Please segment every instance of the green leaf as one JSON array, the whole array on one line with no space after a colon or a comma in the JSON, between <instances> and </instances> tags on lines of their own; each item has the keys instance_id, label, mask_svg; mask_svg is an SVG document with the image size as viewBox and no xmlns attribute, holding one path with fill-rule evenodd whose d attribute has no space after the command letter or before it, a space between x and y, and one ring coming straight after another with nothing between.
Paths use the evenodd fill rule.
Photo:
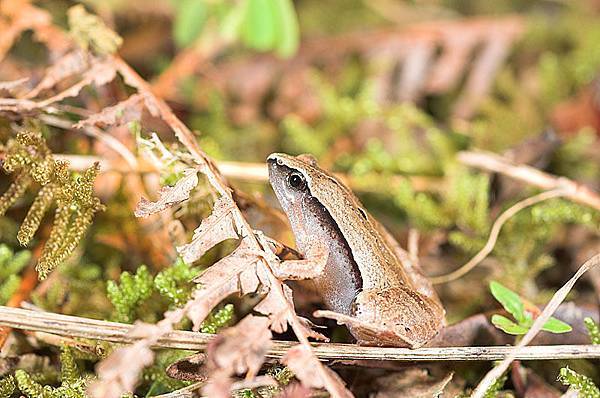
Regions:
<instances>
[{"instance_id":1,"label":"green leaf","mask_svg":"<svg viewBox=\"0 0 600 398\"><path fill-rule=\"evenodd\" d=\"M272 6L273 14L273 20L275 35L275 50L277 54L283 57L289 57L295 54L298 47L299 39L299 30L297 17L291 0L271 0L273 4Z\"/></svg>"},{"instance_id":2,"label":"green leaf","mask_svg":"<svg viewBox=\"0 0 600 398\"><path fill-rule=\"evenodd\" d=\"M552 317L543 325L542 330L553 333L566 333L572 331L572 327L568 324L553 317Z\"/></svg>"},{"instance_id":3,"label":"green leaf","mask_svg":"<svg viewBox=\"0 0 600 398\"><path fill-rule=\"evenodd\" d=\"M246 45L257 50L264 51L272 49L276 40L273 19L274 19L273 10L273 0L246 0L246 6L244 18L241 28L241 39Z\"/></svg>"},{"instance_id":4,"label":"green leaf","mask_svg":"<svg viewBox=\"0 0 600 398\"><path fill-rule=\"evenodd\" d=\"M492 294L502 305L517 321L520 324L526 323L527 320L524 309L524 305L519 295L496 281L491 281L489 286Z\"/></svg>"},{"instance_id":5,"label":"green leaf","mask_svg":"<svg viewBox=\"0 0 600 398\"><path fill-rule=\"evenodd\" d=\"M184 47L193 43L199 36L204 26L207 16L206 5L203 0L179 0L175 2L176 7L176 14L173 27L173 35L175 43L180 47Z\"/></svg>"},{"instance_id":6,"label":"green leaf","mask_svg":"<svg viewBox=\"0 0 600 398\"><path fill-rule=\"evenodd\" d=\"M226 40L230 41L234 41L238 39L241 33L241 28L244 22L247 6L247 4L243 2L239 2L226 13L220 26L220 35Z\"/></svg>"},{"instance_id":7,"label":"green leaf","mask_svg":"<svg viewBox=\"0 0 600 398\"><path fill-rule=\"evenodd\" d=\"M498 328L504 331L505 333L513 335L521 335L526 334L529 328L519 325L515 323L511 320L501 315L494 314L491 319L492 324L493 324Z\"/></svg>"}]
</instances>

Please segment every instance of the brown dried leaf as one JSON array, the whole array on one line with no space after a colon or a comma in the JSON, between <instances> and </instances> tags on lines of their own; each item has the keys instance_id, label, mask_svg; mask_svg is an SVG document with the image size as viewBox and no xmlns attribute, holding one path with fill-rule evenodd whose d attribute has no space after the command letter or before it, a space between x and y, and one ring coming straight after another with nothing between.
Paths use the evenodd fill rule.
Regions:
<instances>
[{"instance_id":1,"label":"brown dried leaf","mask_svg":"<svg viewBox=\"0 0 600 398\"><path fill-rule=\"evenodd\" d=\"M268 318L260 316L248 315L233 327L227 328L214 339L209 345L207 349L208 358L210 367L227 370L230 375L238 374L236 375L247 374L251 378L257 375L264 361L264 357L272 345L272 335L269 329L269 322Z\"/></svg>"},{"instance_id":2,"label":"brown dried leaf","mask_svg":"<svg viewBox=\"0 0 600 398\"><path fill-rule=\"evenodd\" d=\"M289 349L282 361L290 368L305 387L311 388L327 388L332 397L341 398L350 398L354 396L346 389L342 380L337 374L325 366L314 356L309 347L302 345L298 345Z\"/></svg>"},{"instance_id":3,"label":"brown dried leaf","mask_svg":"<svg viewBox=\"0 0 600 398\"><path fill-rule=\"evenodd\" d=\"M167 311L164 315L164 319L155 324L146 324L138 321L130 333L134 337L145 337L131 345L117 349L96 366L97 381L90 384L88 391L92 398L120 398L123 393L133 391L144 367L153 363L154 354L151 348L161 337L173 330L173 326L183 318L184 310L179 309L171 311Z\"/></svg>"},{"instance_id":4,"label":"brown dried leaf","mask_svg":"<svg viewBox=\"0 0 600 398\"><path fill-rule=\"evenodd\" d=\"M188 381L206 381L208 378L208 374L204 367L206 360L206 355L203 353L197 353L188 357L184 358L173 363L167 367L166 372L169 377L179 380Z\"/></svg>"},{"instance_id":5,"label":"brown dried leaf","mask_svg":"<svg viewBox=\"0 0 600 398\"><path fill-rule=\"evenodd\" d=\"M96 371L99 379L88 387L88 393L95 398L120 398L124 392L133 391L140 374L144 367L153 363L154 355L145 340L140 340L132 345L119 349L114 352L106 359L97 364Z\"/></svg>"},{"instance_id":6,"label":"brown dried leaf","mask_svg":"<svg viewBox=\"0 0 600 398\"><path fill-rule=\"evenodd\" d=\"M465 85L465 89L457 100L453 108L453 115L459 118L466 119L471 118L475 112L478 104L484 99L491 87L498 70L506 59L515 40L511 32L504 32L500 29L494 29L488 38L483 49L474 62Z\"/></svg>"},{"instance_id":7,"label":"brown dried leaf","mask_svg":"<svg viewBox=\"0 0 600 398\"><path fill-rule=\"evenodd\" d=\"M52 17L47 11L21 0L3 0L0 4L0 14L3 16L0 19L0 52L0 60L2 60L7 52L22 32L29 29L33 30L35 34L35 38L45 43L53 54L62 54L70 47L64 38L64 32L56 26L52 24Z\"/></svg>"},{"instance_id":8,"label":"brown dried leaf","mask_svg":"<svg viewBox=\"0 0 600 398\"><path fill-rule=\"evenodd\" d=\"M443 393L445 388L451 380L453 376L453 371L439 377L431 376L427 370L419 367L413 367L404 371L392 374L378 379L376 384L380 387L379 391L373 396L376 398L422 398L439 397Z\"/></svg>"},{"instance_id":9,"label":"brown dried leaf","mask_svg":"<svg viewBox=\"0 0 600 398\"><path fill-rule=\"evenodd\" d=\"M311 396L311 390L305 387L299 383L292 383L287 385L281 393L277 395L277 398L303 398Z\"/></svg>"},{"instance_id":10,"label":"brown dried leaf","mask_svg":"<svg viewBox=\"0 0 600 398\"><path fill-rule=\"evenodd\" d=\"M86 53L80 50L75 50L66 54L46 69L44 76L34 89L25 95L24 98L30 99L36 97L43 91L51 88L65 79L69 77L83 73L86 69L90 67L89 63L90 59Z\"/></svg>"},{"instance_id":11,"label":"brown dried leaf","mask_svg":"<svg viewBox=\"0 0 600 398\"><path fill-rule=\"evenodd\" d=\"M273 58L257 57L242 62L236 58L224 57L218 61L218 71L210 76L210 81L200 81L198 85L210 84L235 99L235 105L229 110L233 118L242 125L250 122L261 116L261 108L267 100L269 114L276 118L282 118L292 113L309 123L317 119L324 110L312 80L306 77L316 64L330 76L337 76L341 69L357 56L368 66L368 80L374 82L376 97L384 101L418 101L428 94L442 94L456 89L461 95L453 114L465 118L472 117L481 102L489 92L500 68L507 60L510 51L525 30L525 21L519 16L495 17L469 18L417 23L394 30L359 31L333 37L306 40L293 62L279 61ZM246 79L249 69L257 79ZM168 97L177 92L169 87ZM265 98L269 93L276 93L275 98ZM183 74L195 73L192 67ZM182 79L185 75L179 75L173 80Z\"/></svg>"},{"instance_id":12,"label":"brown dried leaf","mask_svg":"<svg viewBox=\"0 0 600 398\"><path fill-rule=\"evenodd\" d=\"M192 263L202 257L206 251L222 241L229 239L234 239L238 238L235 221L231 212L234 206L228 198L222 196L214 203L212 214L202 221L200 225L194 232L191 242L182 246L177 247L177 250L186 263Z\"/></svg>"},{"instance_id":13,"label":"brown dried leaf","mask_svg":"<svg viewBox=\"0 0 600 398\"><path fill-rule=\"evenodd\" d=\"M227 329L218 335L207 347L208 367L211 378L207 386L203 389L203 393L211 397L229 397L232 383L231 376L246 374L246 379L253 379L258 373L264 361L265 355L271 346L271 333L268 327L270 322L267 318L248 315L235 326Z\"/></svg>"},{"instance_id":14,"label":"brown dried leaf","mask_svg":"<svg viewBox=\"0 0 600 398\"><path fill-rule=\"evenodd\" d=\"M238 247L228 256L220 260L205 271L193 281L204 286L195 291L191 300L186 304L185 309L188 317L194 324L194 330L199 330L201 323L216 305L229 295L239 292L243 294L257 291L260 284L268 285L268 280L263 267L258 265L260 258L256 250L251 249L244 238Z\"/></svg>"},{"instance_id":15,"label":"brown dried leaf","mask_svg":"<svg viewBox=\"0 0 600 398\"><path fill-rule=\"evenodd\" d=\"M141 116L141 106L143 99L140 94L134 94L127 99L118 103L113 106L104 108L98 113L92 115L74 125L75 128L82 128L88 125L103 127L115 125L122 125L133 120L139 120Z\"/></svg>"},{"instance_id":16,"label":"brown dried leaf","mask_svg":"<svg viewBox=\"0 0 600 398\"><path fill-rule=\"evenodd\" d=\"M159 198L156 202L152 202L142 197L136 208L134 213L136 217L146 217L150 215L161 211L176 204L180 203L188 199L191 191L198 183L198 170L193 168L188 168L183 171L183 177L178 180L174 186L165 186L159 190Z\"/></svg>"},{"instance_id":17,"label":"brown dried leaf","mask_svg":"<svg viewBox=\"0 0 600 398\"><path fill-rule=\"evenodd\" d=\"M254 310L268 316L271 322L270 327L271 330L277 333L282 333L286 331L290 314L290 309L294 309L292 291L287 285L282 284L283 291L287 302L283 302L275 292L271 290L261 302L253 308ZM330 341L327 337L311 329L314 325L308 320L303 318L299 318L301 322L301 326L305 335L309 337L324 341Z\"/></svg>"},{"instance_id":18,"label":"brown dried leaf","mask_svg":"<svg viewBox=\"0 0 600 398\"><path fill-rule=\"evenodd\" d=\"M83 88L91 84L101 86L113 80L116 75L116 70L113 63L108 60L101 60L94 58L91 62L90 66L78 82L74 84L65 90L49 98L35 101L28 99L0 98L0 111L19 112L25 113L40 109L44 109L57 102L59 102L67 98L77 96Z\"/></svg>"},{"instance_id":19,"label":"brown dried leaf","mask_svg":"<svg viewBox=\"0 0 600 398\"><path fill-rule=\"evenodd\" d=\"M89 69L84 73L80 81L68 89L45 101L40 101L40 104L44 106L57 102L69 97L77 96L83 88L91 84L98 86L102 86L114 79L116 75L116 70L112 62L108 60L100 60L97 58L92 58Z\"/></svg>"}]
</instances>

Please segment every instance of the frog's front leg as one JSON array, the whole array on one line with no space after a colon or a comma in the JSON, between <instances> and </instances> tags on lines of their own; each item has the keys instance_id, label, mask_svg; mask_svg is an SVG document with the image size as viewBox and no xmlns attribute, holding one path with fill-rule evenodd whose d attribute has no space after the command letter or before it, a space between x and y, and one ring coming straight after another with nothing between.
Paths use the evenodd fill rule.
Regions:
<instances>
[{"instance_id":1,"label":"frog's front leg","mask_svg":"<svg viewBox=\"0 0 600 398\"><path fill-rule=\"evenodd\" d=\"M353 336L357 339L359 344L384 346L388 345L413 348L421 347L434 337L444 325L444 310L433 300L410 289L403 286L394 286L385 288L364 290L358 294L353 303L352 310L350 316L329 311L317 311L314 316L321 316L335 319L339 323L346 324Z\"/></svg>"},{"instance_id":2,"label":"frog's front leg","mask_svg":"<svg viewBox=\"0 0 600 398\"><path fill-rule=\"evenodd\" d=\"M278 279L285 280L290 280L313 279L322 275L329 257L329 252L327 247L323 244L317 241L315 241L308 247L304 255L304 259L294 260L286 260L279 263L276 269L273 269L273 273Z\"/></svg>"}]
</instances>

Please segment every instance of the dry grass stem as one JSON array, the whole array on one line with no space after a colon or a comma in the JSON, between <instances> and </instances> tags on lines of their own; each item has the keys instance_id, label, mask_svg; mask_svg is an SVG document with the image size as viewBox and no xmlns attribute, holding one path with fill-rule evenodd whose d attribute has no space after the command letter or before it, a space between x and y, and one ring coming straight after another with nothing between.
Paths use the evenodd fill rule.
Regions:
<instances>
[{"instance_id":1,"label":"dry grass stem","mask_svg":"<svg viewBox=\"0 0 600 398\"><path fill-rule=\"evenodd\" d=\"M511 353L514 347L506 346L458 347L438 347L414 349L387 347L372 347L349 344L325 343L311 343L313 351L319 359L328 361L339 360L350 360L379 361L383 360L398 361L491 361L505 358L507 354ZM97 320L86 318L0 306L0 325L23 330L48 333L61 336L107 341L117 343L130 344L142 338L130 335L133 325ZM531 360L590 358L600 358L600 346L588 345L556 345L552 346L534 346L524 347L517 352L514 359ZM196 332L182 331L174 331L165 335L154 344L153 348L171 348L193 350L203 350L214 335ZM267 355L271 358L281 358L289 348L297 344L297 342L275 340Z\"/></svg>"},{"instance_id":2,"label":"dry grass stem","mask_svg":"<svg viewBox=\"0 0 600 398\"><path fill-rule=\"evenodd\" d=\"M530 166L520 164L518 165L499 155L488 152L473 152L465 151L458 154L459 161L465 165L499 173L545 190L563 189L565 192L564 196L578 203L600 210L600 195L588 186L578 183L567 178L553 175Z\"/></svg>"},{"instance_id":3,"label":"dry grass stem","mask_svg":"<svg viewBox=\"0 0 600 398\"><path fill-rule=\"evenodd\" d=\"M70 165L73 170L84 170L88 168L96 162L100 162L101 172L116 172L125 174L130 173L153 173L157 172L156 166L143 158L136 158L137 167L132 169L129 165L121 161L117 160L106 159L99 156L86 155L54 154L57 159L61 159L69 161ZM268 183L268 171L265 163L225 161L214 161L223 177L249 182ZM439 190L441 185L439 179L434 177L418 176L393 176L386 180L392 184L396 183L401 179L408 179L412 187L417 191L432 191ZM338 177L347 182L355 191L368 191L368 189L358 186L354 180L347 175L336 173Z\"/></svg>"},{"instance_id":4,"label":"dry grass stem","mask_svg":"<svg viewBox=\"0 0 600 398\"><path fill-rule=\"evenodd\" d=\"M485 259L493 250L503 225L518 212L528 207L546 200L563 196L567 196L568 192L564 189L560 188L535 195L518 202L503 212L496 220L492 226L487 242L482 249L465 264L451 273L429 278L433 284L439 284L451 282L463 276L470 271Z\"/></svg>"}]
</instances>

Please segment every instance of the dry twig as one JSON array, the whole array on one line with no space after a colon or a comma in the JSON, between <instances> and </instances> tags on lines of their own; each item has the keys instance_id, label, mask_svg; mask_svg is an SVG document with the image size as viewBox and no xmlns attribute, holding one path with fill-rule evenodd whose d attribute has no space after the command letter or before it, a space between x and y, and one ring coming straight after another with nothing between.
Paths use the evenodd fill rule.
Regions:
<instances>
[{"instance_id":1,"label":"dry twig","mask_svg":"<svg viewBox=\"0 0 600 398\"><path fill-rule=\"evenodd\" d=\"M504 358L514 347L506 346L438 347L413 349L390 347L372 347L349 344L325 343L312 343L311 345L316 356L323 361L350 360L379 361L383 360L396 361L492 361ZM135 325L118 323L52 313L0 306L0 325L23 330L37 331L56 335L129 344L139 341L142 337L131 335ZM515 359L528 360L591 358L600 358L600 346L588 345L555 345L551 346L526 346L516 354ZM160 338L152 347L157 348L171 348L191 350L204 350L209 342L216 335L185 331L172 331ZM281 358L296 342L275 340L267 355L271 358Z\"/></svg>"},{"instance_id":2,"label":"dry twig","mask_svg":"<svg viewBox=\"0 0 600 398\"><path fill-rule=\"evenodd\" d=\"M542 171L533 167L521 164L514 164L507 159L499 155L489 152L477 152L466 151L458 153L458 160L465 165L499 173L545 190L550 190L561 189L565 191L564 196L578 203L600 210L600 195L588 186L576 182L567 178L553 175Z\"/></svg>"}]
</instances>

